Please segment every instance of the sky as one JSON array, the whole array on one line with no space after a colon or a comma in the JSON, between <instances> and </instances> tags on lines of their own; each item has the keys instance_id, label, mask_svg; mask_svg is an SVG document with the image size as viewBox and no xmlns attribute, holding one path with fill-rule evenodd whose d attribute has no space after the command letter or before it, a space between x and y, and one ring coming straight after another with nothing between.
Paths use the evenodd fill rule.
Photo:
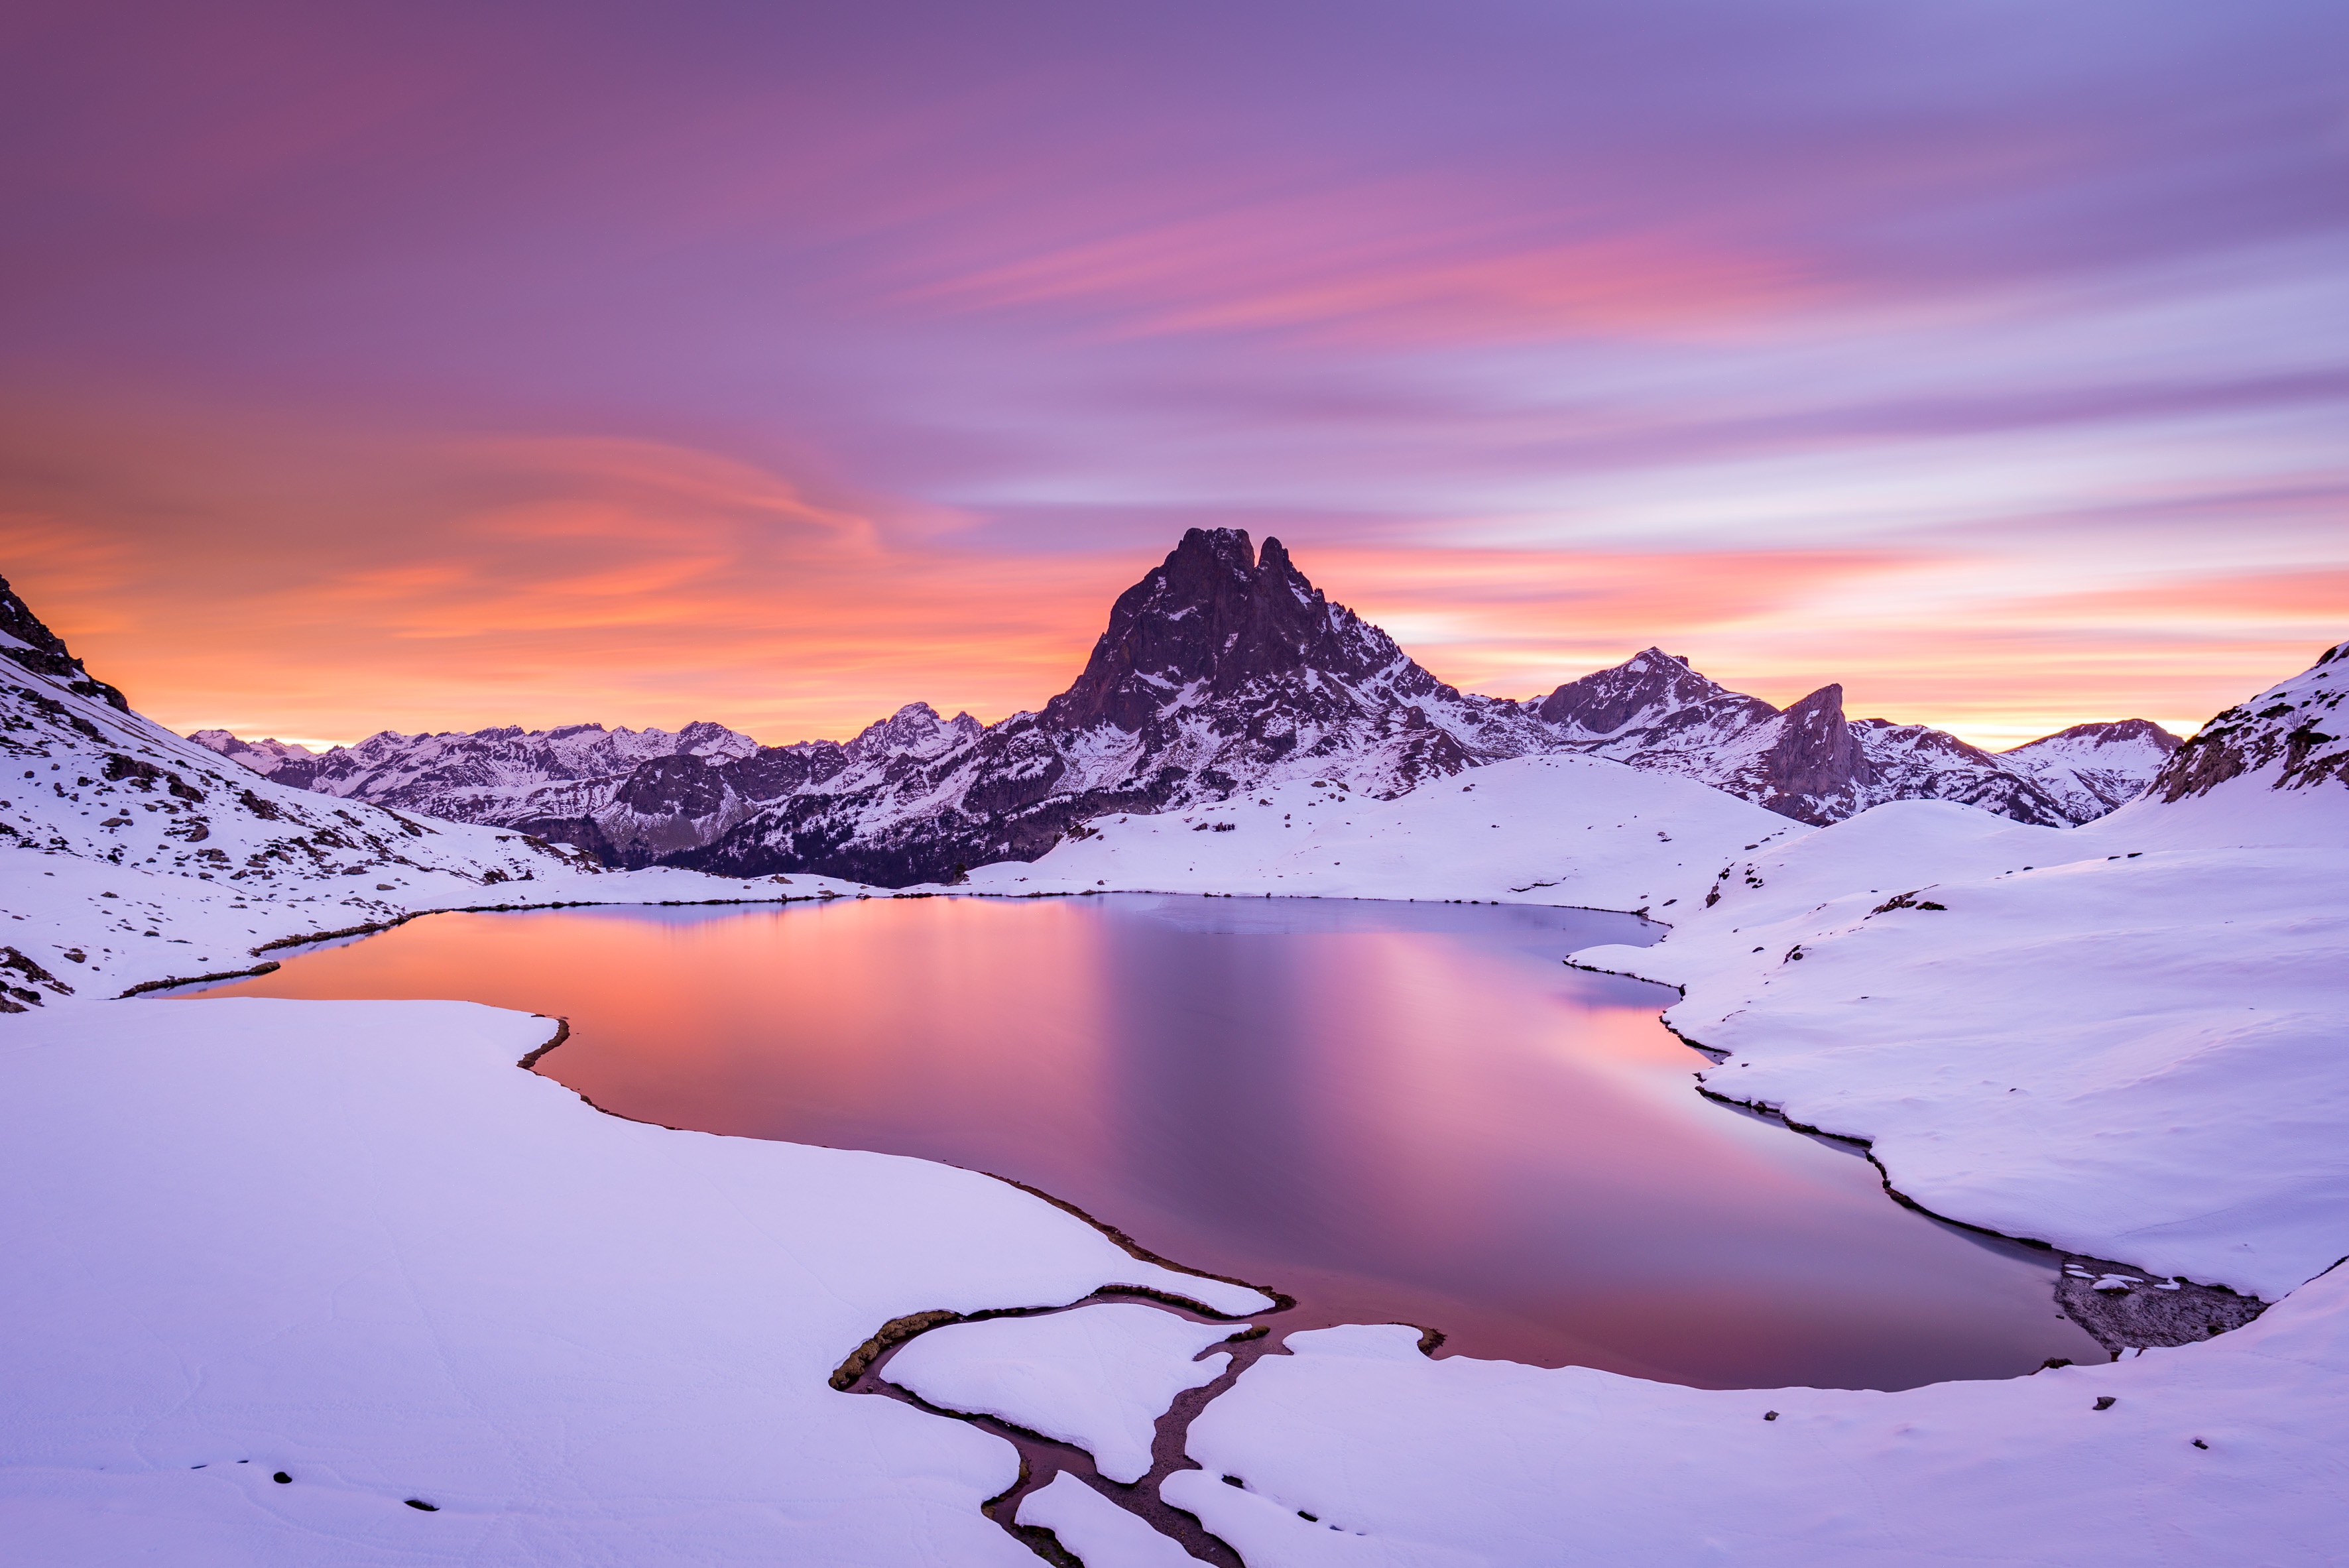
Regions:
<instances>
[{"instance_id":1,"label":"sky","mask_svg":"<svg viewBox=\"0 0 2349 1568\"><path fill-rule=\"evenodd\" d=\"M325 743L396 730L720 721L772 743L850 732L914 699L996 720L1067 686L1121 592L1195 525L1278 535L1315 583L1463 688L1524 696L1658 644L1729 686L1782 704L1840 680L1851 713L1936 724L1997 748L2080 721L2141 715L2183 730L2349 636L2349 15L2337 0L1907 0L964 2L64 5L28 0L0 15L0 571L102 676L161 723Z\"/></svg>"}]
</instances>

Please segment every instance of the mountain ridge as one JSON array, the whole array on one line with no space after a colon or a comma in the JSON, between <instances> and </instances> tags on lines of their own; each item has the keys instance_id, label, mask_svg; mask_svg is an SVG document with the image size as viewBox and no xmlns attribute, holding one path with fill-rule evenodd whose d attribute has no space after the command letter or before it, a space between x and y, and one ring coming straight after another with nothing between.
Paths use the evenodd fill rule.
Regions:
<instances>
[{"instance_id":1,"label":"mountain ridge","mask_svg":"<svg viewBox=\"0 0 2349 1568\"><path fill-rule=\"evenodd\" d=\"M1389 797L1478 766L1520 756L1574 751L1696 780L1816 826L1895 799L1942 798L2050 827L2092 820L2139 789L2178 742L2144 719L2115 721L2130 743L2086 768L2100 726L2082 726L2000 757L1928 727L1847 717L1840 685L1826 686L1783 709L1719 685L1657 647L1524 701L1463 693L1416 664L1386 633L1316 588L1276 537L1257 547L1244 530L1195 529L1112 603L1106 625L1072 685L1040 707L988 725L912 702L844 743L820 739L771 748L707 720L670 732L584 726L407 737L388 731L315 758L284 755L208 730L200 739L285 783L463 820L485 821L582 847L616 865L663 863L742 876L807 871L889 885L952 879L992 860L1033 860L1098 816L1170 810L1306 779Z\"/></svg>"}]
</instances>

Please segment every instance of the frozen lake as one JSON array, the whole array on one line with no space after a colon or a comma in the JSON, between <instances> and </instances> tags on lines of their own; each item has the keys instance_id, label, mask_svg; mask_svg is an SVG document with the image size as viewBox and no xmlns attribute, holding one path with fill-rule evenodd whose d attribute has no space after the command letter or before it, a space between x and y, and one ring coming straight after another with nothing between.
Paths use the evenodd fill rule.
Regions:
<instances>
[{"instance_id":1,"label":"frozen lake","mask_svg":"<svg viewBox=\"0 0 2349 1568\"><path fill-rule=\"evenodd\" d=\"M569 1017L573 1037L537 1067L615 1113L700 1130L912 1154L1012 1177L1072 1202L1174 1261L1295 1295L1275 1329L1401 1320L1445 1330L1444 1353L1593 1367L1707 1387L1899 1387L2025 1373L2050 1357L2103 1359L2088 1336L2054 1313L2052 1260L1942 1225L1895 1205L1864 1158L1700 1098L1690 1075L1704 1063L1656 1022L1667 989L1565 969L1561 955L1592 943L1641 940L1634 916L1530 907L1122 895L1065 900L878 900L772 909L600 909L425 917L393 932L295 957L275 974L204 993L327 998L456 997Z\"/></svg>"}]
</instances>

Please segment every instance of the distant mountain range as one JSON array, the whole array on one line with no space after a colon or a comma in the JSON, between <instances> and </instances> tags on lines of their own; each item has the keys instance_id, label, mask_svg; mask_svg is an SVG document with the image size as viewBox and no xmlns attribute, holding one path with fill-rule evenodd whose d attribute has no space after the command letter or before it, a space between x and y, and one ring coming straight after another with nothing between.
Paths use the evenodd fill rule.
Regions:
<instances>
[{"instance_id":1,"label":"distant mountain range","mask_svg":"<svg viewBox=\"0 0 2349 1568\"><path fill-rule=\"evenodd\" d=\"M1436 680L1386 634L1311 585L1276 539L1257 551L1241 530L1190 530L1167 559L1121 596L1076 683L1041 707L988 726L914 702L851 739L767 747L714 723L693 723L678 733L583 726L409 736L388 731L327 753L207 729L190 738L285 785L437 817L494 825L585 848L614 865L672 864L742 876L807 871L885 885L951 879L971 865L1035 858L1094 817L1177 810L1299 779L1389 797L1436 778L1516 756L1575 751L1698 780L1800 821L1823 825L1892 799L1935 798L1971 804L2025 822L2059 827L2092 820L2139 793L2180 745L2177 737L2141 718L2079 726L1996 756L1928 727L1845 717L1840 686L1827 686L1785 709L1723 687L1656 648L1525 702L1467 694Z\"/></svg>"}]
</instances>

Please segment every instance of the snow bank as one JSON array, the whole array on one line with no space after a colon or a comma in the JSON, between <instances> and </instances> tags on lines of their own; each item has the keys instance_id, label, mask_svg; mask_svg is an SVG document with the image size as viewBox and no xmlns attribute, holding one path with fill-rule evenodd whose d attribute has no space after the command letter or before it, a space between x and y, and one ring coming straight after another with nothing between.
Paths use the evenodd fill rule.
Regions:
<instances>
[{"instance_id":1,"label":"snow bank","mask_svg":"<svg viewBox=\"0 0 2349 1568\"><path fill-rule=\"evenodd\" d=\"M969 872L968 890L1005 893L1129 891L1367 898L1472 899L1650 912L1671 921L1701 899L1724 856L1806 835L1812 829L1703 785L1588 757L1542 756L1496 762L1385 800L1329 786L1291 782L1187 811L1099 819L1034 863L996 863Z\"/></svg>"},{"instance_id":2,"label":"snow bank","mask_svg":"<svg viewBox=\"0 0 2349 1568\"><path fill-rule=\"evenodd\" d=\"M1800 1390L1715 1392L1665 1387L1590 1371L1421 1356L1412 1328L1352 1326L1291 1335L1291 1355L1263 1357L1192 1424L1187 1449L1206 1468L1173 1474L1160 1490L1259 1568L1578 1563L1909 1565L1926 1562L2050 1564L2201 1561L2292 1564L2337 1562L2341 1499L2349 1484L2349 1269L2308 1286L2249 1326L2209 1345L2147 1352L2110 1366L2067 1367L2013 1381L1945 1384L1899 1393Z\"/></svg>"},{"instance_id":3,"label":"snow bank","mask_svg":"<svg viewBox=\"0 0 2349 1568\"><path fill-rule=\"evenodd\" d=\"M1033 1558L978 1511L1019 1471L1008 1443L886 1399L833 1392L826 1377L881 1323L914 1312L1065 1304L1108 1284L1143 1284L1247 1313L1270 1305L1254 1293L1134 1261L1087 1224L998 1181L911 1159L670 1131L598 1114L561 1086L512 1066L547 1037L547 1022L466 1004L223 1001L68 1006L14 1019L0 1035L0 1498L18 1560L98 1563L155 1556L179 1563L1026 1563Z\"/></svg>"},{"instance_id":4,"label":"snow bank","mask_svg":"<svg viewBox=\"0 0 2349 1568\"><path fill-rule=\"evenodd\" d=\"M1062 1545L1078 1555L1086 1568L1192 1568L1196 1560L1174 1541L1096 1492L1071 1472L1061 1471L1049 1483L1022 1499L1016 1518L1018 1523L1051 1530Z\"/></svg>"},{"instance_id":5,"label":"snow bank","mask_svg":"<svg viewBox=\"0 0 2349 1568\"><path fill-rule=\"evenodd\" d=\"M1093 1457L1102 1474L1123 1484L1137 1481L1151 1469L1154 1424L1181 1391L1211 1383L1230 1364L1228 1353L1193 1358L1240 1331L1241 1325L1199 1323L1151 1306L1113 1303L1034 1317L993 1319L932 1329L899 1350L887 1365L886 1378L943 1408L991 1416L1083 1449Z\"/></svg>"},{"instance_id":6,"label":"snow bank","mask_svg":"<svg viewBox=\"0 0 2349 1568\"><path fill-rule=\"evenodd\" d=\"M2349 790L2266 794L2249 779L2196 801L2137 803L2080 830L2029 829L1943 802L1898 802L1731 865L1713 905L1653 948L1588 948L1574 961L1683 985L1687 997L1666 1015L1675 1029L1728 1059L1702 1075L1711 1092L1781 1109L1801 1124L1869 1140L1895 1188L1933 1211L1967 1222L2274 1299L2349 1253L2349 1071L2344 1073L2342 976L2349 968Z\"/></svg>"}]
</instances>

